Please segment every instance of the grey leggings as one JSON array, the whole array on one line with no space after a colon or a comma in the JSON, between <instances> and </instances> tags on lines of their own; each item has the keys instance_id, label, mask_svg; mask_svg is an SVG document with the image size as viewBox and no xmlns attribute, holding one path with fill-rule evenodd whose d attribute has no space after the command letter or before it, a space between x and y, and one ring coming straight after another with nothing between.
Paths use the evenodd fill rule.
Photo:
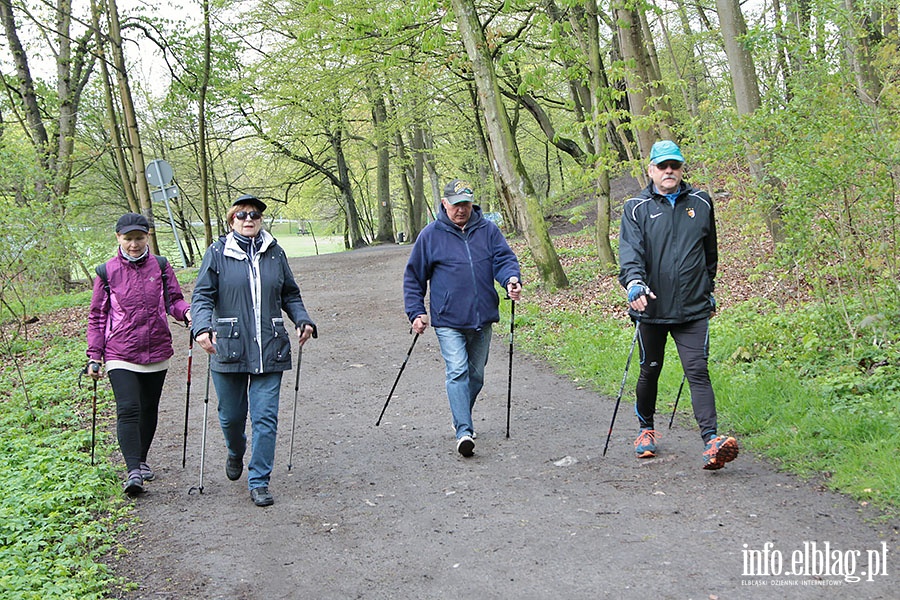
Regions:
<instances>
[{"instance_id":1,"label":"grey leggings","mask_svg":"<svg viewBox=\"0 0 900 600\"><path fill-rule=\"evenodd\" d=\"M715 398L708 371L709 319L701 319L681 324L658 324L638 323L638 338L640 346L640 372L637 384L635 410L641 428L653 428L658 391L658 382L663 364L667 338L670 333L675 343L689 386L694 415L700 430L701 436L705 442L717 434L717 420Z\"/></svg>"}]
</instances>

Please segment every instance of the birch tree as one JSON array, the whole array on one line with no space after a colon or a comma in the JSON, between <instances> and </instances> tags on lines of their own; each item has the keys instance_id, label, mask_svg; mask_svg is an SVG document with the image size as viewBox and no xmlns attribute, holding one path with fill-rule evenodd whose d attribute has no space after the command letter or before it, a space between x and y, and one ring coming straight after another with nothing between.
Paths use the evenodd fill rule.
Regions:
<instances>
[{"instance_id":1,"label":"birch tree","mask_svg":"<svg viewBox=\"0 0 900 600\"><path fill-rule=\"evenodd\" d=\"M496 78L492 59L473 0L452 0L452 4L464 45L471 64L480 102L483 110L488 138L496 164L495 169L502 185L501 194L508 196L510 202L519 208L524 225L524 234L542 281L553 288L568 287L568 281L552 242L531 182L525 172Z\"/></svg>"}]
</instances>

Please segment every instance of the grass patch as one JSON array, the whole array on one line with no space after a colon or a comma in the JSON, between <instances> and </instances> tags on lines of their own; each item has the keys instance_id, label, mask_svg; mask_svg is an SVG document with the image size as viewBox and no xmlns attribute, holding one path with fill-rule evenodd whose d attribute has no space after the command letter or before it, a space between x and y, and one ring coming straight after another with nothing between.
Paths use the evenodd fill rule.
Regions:
<instances>
[{"instance_id":1,"label":"grass patch","mask_svg":"<svg viewBox=\"0 0 900 600\"><path fill-rule=\"evenodd\" d=\"M0 375L2 409L0 413L0 587L4 599L76 598L83 599L103 598L117 580L101 560L116 548L115 536L126 523L127 506L122 498L118 479L103 442L105 427L98 421L95 464L91 465L91 386L86 380L80 389L77 375L83 363L84 341L47 326L40 337L22 344L18 357L28 392L27 397L15 366L7 359ZM98 414L110 414L111 391L98 387Z\"/></svg>"}]
</instances>

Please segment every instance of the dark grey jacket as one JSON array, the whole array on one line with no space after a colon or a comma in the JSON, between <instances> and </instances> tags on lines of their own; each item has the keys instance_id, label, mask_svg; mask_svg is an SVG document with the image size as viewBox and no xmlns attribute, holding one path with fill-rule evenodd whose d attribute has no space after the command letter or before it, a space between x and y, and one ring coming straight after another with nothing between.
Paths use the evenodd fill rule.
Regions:
<instances>
[{"instance_id":1,"label":"dark grey jacket","mask_svg":"<svg viewBox=\"0 0 900 600\"><path fill-rule=\"evenodd\" d=\"M297 327L308 323L315 330L315 326L305 308L298 286L290 269L284 251L270 234L263 230L260 234L264 239L252 262L230 233L211 245L204 255L192 296L192 334L196 335L205 331L214 331L216 335L216 354L211 356L211 369L217 372L261 374L291 369L291 343L284 321L283 310Z\"/></svg>"},{"instance_id":2,"label":"dark grey jacket","mask_svg":"<svg viewBox=\"0 0 900 600\"><path fill-rule=\"evenodd\" d=\"M654 192L652 183L637 196L626 201L623 208L620 232L620 266L619 281L624 287L636 279L645 282L658 298L650 301L644 314L629 310L632 317L648 323L677 324L708 317L713 310L712 295L718 262L716 226L712 201L708 194L683 182L673 208L665 196Z\"/></svg>"}]
</instances>

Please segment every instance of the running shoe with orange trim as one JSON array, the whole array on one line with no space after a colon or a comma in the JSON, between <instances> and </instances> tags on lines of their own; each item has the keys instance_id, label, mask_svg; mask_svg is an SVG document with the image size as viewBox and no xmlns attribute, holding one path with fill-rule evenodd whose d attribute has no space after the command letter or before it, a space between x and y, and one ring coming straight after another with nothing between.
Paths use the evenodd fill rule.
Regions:
<instances>
[{"instance_id":1,"label":"running shoe with orange trim","mask_svg":"<svg viewBox=\"0 0 900 600\"><path fill-rule=\"evenodd\" d=\"M727 462L733 461L739 455L739 447L735 438L728 436L722 436L721 435L713 438L708 441L703 455L704 461L703 469L708 470L715 470L723 468Z\"/></svg>"},{"instance_id":2,"label":"running shoe with orange trim","mask_svg":"<svg viewBox=\"0 0 900 600\"><path fill-rule=\"evenodd\" d=\"M639 435L634 443L636 453L638 458L651 458L656 456L657 448L656 442L658 434L654 429L648 428L642 428Z\"/></svg>"}]
</instances>

